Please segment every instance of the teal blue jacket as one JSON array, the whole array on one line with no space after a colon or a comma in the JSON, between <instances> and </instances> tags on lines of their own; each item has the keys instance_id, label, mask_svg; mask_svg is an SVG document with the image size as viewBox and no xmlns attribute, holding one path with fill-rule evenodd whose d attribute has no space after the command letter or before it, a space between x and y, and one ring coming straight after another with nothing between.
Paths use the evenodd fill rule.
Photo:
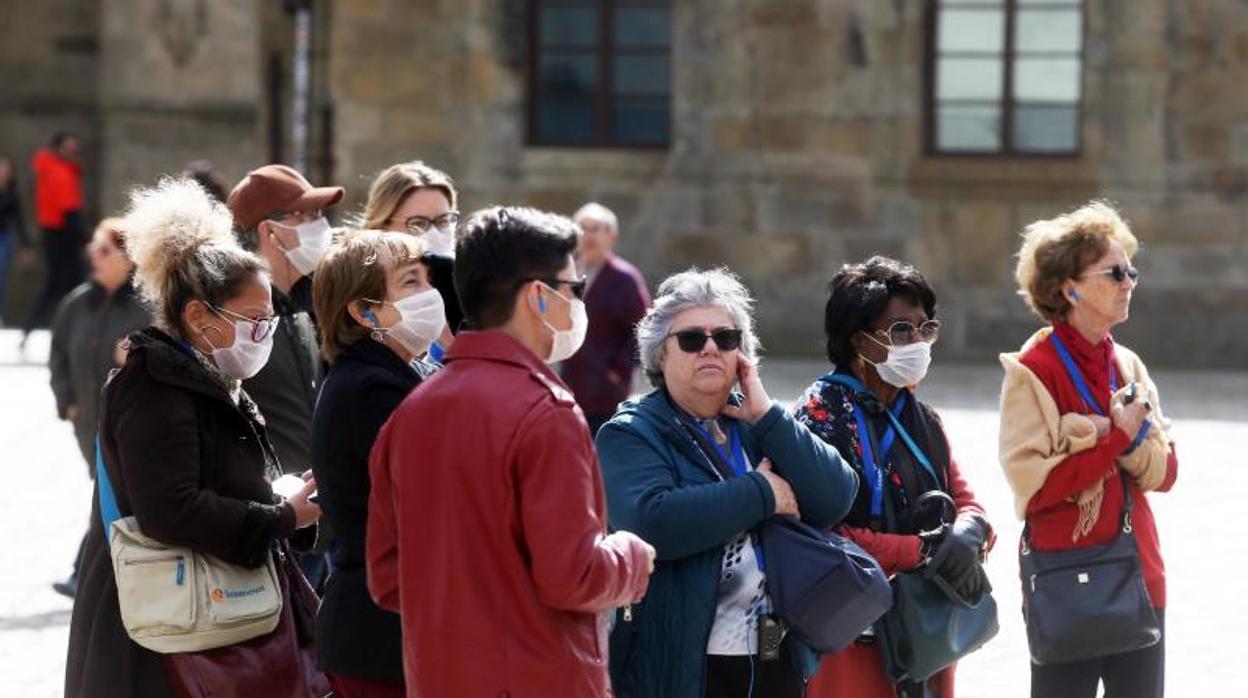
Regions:
<instances>
[{"instance_id":1,"label":"teal blue jacket","mask_svg":"<svg viewBox=\"0 0 1248 698\"><path fill-rule=\"evenodd\" d=\"M754 528L774 513L774 497L764 477L756 472L724 480L681 423L678 412L661 388L635 401L623 402L614 417L598 431L596 444L604 477L610 527L635 533L657 548L656 566L645 599L630 608L631 621L618 612L610 643L610 669L614 692L622 698L703 698L705 691L705 650L715 615L723 546L739 533ZM810 432L776 402L753 426L740 423L741 442L752 464L766 456L794 489L803 521L822 528L835 525L846 515L859 487L856 474L835 450ZM819 657L789 635L789 653L805 676L812 674Z\"/></svg>"}]
</instances>

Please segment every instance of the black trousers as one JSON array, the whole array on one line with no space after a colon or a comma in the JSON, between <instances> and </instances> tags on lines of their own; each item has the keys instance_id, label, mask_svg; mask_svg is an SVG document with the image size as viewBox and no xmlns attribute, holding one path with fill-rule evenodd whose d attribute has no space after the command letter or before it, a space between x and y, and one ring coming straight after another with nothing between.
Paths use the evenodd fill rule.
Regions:
<instances>
[{"instance_id":1,"label":"black trousers","mask_svg":"<svg viewBox=\"0 0 1248 698\"><path fill-rule=\"evenodd\" d=\"M1164 609L1155 609L1163 636L1157 644L1148 648L1085 661L1039 666L1032 663L1031 680L1031 698L1095 698L1099 684L1104 682L1105 698L1161 698L1164 694L1165 632Z\"/></svg>"},{"instance_id":2,"label":"black trousers","mask_svg":"<svg viewBox=\"0 0 1248 698\"><path fill-rule=\"evenodd\" d=\"M80 212L67 213L64 227L57 229L44 229L42 243L46 265L44 285L23 326L23 332L27 334L36 327L47 322L50 314L62 297L72 290L85 279L84 248L87 241Z\"/></svg>"},{"instance_id":3,"label":"black trousers","mask_svg":"<svg viewBox=\"0 0 1248 698\"><path fill-rule=\"evenodd\" d=\"M805 686L793 664L784 646L777 660L762 661L756 656L735 656L707 655L707 665L706 698L802 698Z\"/></svg>"}]
</instances>

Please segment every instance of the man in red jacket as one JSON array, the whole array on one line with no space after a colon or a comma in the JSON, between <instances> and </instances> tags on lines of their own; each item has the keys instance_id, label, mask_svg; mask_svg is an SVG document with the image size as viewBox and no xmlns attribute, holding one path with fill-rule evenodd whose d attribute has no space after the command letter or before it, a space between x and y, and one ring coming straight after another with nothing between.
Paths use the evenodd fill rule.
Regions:
<instances>
[{"instance_id":1,"label":"man in red jacket","mask_svg":"<svg viewBox=\"0 0 1248 698\"><path fill-rule=\"evenodd\" d=\"M84 199L81 184L81 168L79 162L81 140L69 132L56 132L49 147L39 149L33 157L32 164L35 180L36 222L41 229L46 268L44 286L23 326L22 347L33 328L45 321L49 312L63 296L85 279L84 252L87 232L82 214Z\"/></svg>"},{"instance_id":2,"label":"man in red jacket","mask_svg":"<svg viewBox=\"0 0 1248 698\"><path fill-rule=\"evenodd\" d=\"M446 367L422 384L392 415L373 446L367 544L369 589L376 603L402 615L406 686L409 696L603 696L609 694L604 610L638 601L646 591L655 549L628 531L607 535L602 481L586 423L570 392L546 364L566 359L577 350L585 335L584 286L572 263L577 231L568 219L530 209L508 207L483 210L472 217L458 242L455 283L470 330L459 334L445 359Z\"/></svg>"}]
</instances>

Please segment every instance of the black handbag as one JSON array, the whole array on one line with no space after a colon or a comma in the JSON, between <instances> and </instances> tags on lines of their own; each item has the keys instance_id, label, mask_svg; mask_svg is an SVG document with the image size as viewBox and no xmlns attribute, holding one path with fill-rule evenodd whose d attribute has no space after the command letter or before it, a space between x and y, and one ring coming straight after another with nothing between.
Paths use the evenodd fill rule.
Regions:
<instances>
[{"instance_id":1,"label":"black handbag","mask_svg":"<svg viewBox=\"0 0 1248 698\"><path fill-rule=\"evenodd\" d=\"M939 575L929 577L921 572L899 573L892 578L893 606L873 627L887 677L894 683L905 681L920 683L981 647L999 632L997 605L991 593L985 590L977 600L965 600ZM946 492L935 491L923 494L916 502L916 511L923 501L935 496L947 502L949 511L953 511L953 500Z\"/></svg>"},{"instance_id":2,"label":"black handbag","mask_svg":"<svg viewBox=\"0 0 1248 698\"><path fill-rule=\"evenodd\" d=\"M1032 661L1041 665L1080 661L1149 647L1160 641L1161 633L1156 614L1144 583L1131 521L1133 506L1125 472L1120 471L1125 503L1120 531L1113 541L1101 545L1046 552L1031 550L1029 542L1029 527L1024 528L1019 564L1023 582L1023 609Z\"/></svg>"},{"instance_id":3,"label":"black handbag","mask_svg":"<svg viewBox=\"0 0 1248 698\"><path fill-rule=\"evenodd\" d=\"M766 562L765 581L775 612L798 638L819 652L831 653L841 651L887 610L893 600L887 577L875 559L853 542L837 534L814 527L787 516L772 516L760 526L760 536Z\"/></svg>"}]
</instances>

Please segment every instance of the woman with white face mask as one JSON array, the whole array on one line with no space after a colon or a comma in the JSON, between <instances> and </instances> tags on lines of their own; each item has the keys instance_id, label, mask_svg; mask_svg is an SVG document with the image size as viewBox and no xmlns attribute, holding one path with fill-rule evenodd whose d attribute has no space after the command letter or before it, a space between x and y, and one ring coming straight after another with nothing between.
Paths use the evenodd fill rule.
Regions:
<instances>
[{"instance_id":1,"label":"woman with white face mask","mask_svg":"<svg viewBox=\"0 0 1248 698\"><path fill-rule=\"evenodd\" d=\"M990 587L981 560L993 541L992 530L959 469L936 411L916 398L914 390L925 377L941 325L935 318L936 296L922 275L914 267L880 256L842 268L831 279L824 317L827 352L833 371L814 382L795 406L796 419L841 453L856 469L861 483L852 509L837 531L858 543L879 561L887 574L914 573L941 577L963 597L977 601ZM824 657L821 669L810 682L809 697L854 695L872 698L931 695L948 698L954 695L952 666L921 683L893 683L887 678L875 636L865 634L843 651ZM943 512L953 523L942 523L942 511L920 503L920 497L933 492L946 494L953 502L952 512Z\"/></svg>"},{"instance_id":2,"label":"woman with white face mask","mask_svg":"<svg viewBox=\"0 0 1248 698\"><path fill-rule=\"evenodd\" d=\"M411 161L392 165L381 172L371 185L361 222L363 228L402 232L418 237L424 245L423 259L430 272L430 281L442 296L447 316L447 326L431 349L431 358L436 361L449 349L463 317L453 279L456 239L460 215L457 209L458 195L452 180L447 174L420 161Z\"/></svg>"},{"instance_id":3,"label":"woman with white face mask","mask_svg":"<svg viewBox=\"0 0 1248 698\"><path fill-rule=\"evenodd\" d=\"M312 480L286 501L274 494L269 481L282 473L258 409L240 384L266 365L275 327L269 277L261 259L236 244L229 212L189 179L166 179L154 188L136 190L123 225L125 246L135 264L134 281L154 314L155 326L129 335L124 365L107 381L101 401L98 438L97 512L105 510L102 483L110 484L119 517L134 516L142 532L162 544L187 547L237 566L255 569L274 559L284 592L282 617L274 633L290 651L252 673L232 665L231 678L241 683L264 681L266 676L291 676L297 692L323 696L325 679L303 664L296 647L295 614L310 609L297 598L307 584L296 566L281 563L291 557L284 539L311 544L321 509L308 498L317 486ZM156 654L132 641L122 621L107 529L97 513L85 540L70 636L66 696L169 696L186 693L192 665L228 663L229 646L206 653Z\"/></svg>"},{"instance_id":4,"label":"woman with white face mask","mask_svg":"<svg viewBox=\"0 0 1248 698\"><path fill-rule=\"evenodd\" d=\"M314 276L313 301L322 325L322 354L331 365L320 392L313 418L312 460L326 517L337 539L330 554L332 567L316 626L319 666L328 673L338 696L403 696L404 689L400 616L377 606L370 598L365 568L365 539L370 493L368 458L377 433L399 403L435 368L421 359L446 325L441 295L430 285L422 241L408 234L376 231L349 231L329 250Z\"/></svg>"}]
</instances>

